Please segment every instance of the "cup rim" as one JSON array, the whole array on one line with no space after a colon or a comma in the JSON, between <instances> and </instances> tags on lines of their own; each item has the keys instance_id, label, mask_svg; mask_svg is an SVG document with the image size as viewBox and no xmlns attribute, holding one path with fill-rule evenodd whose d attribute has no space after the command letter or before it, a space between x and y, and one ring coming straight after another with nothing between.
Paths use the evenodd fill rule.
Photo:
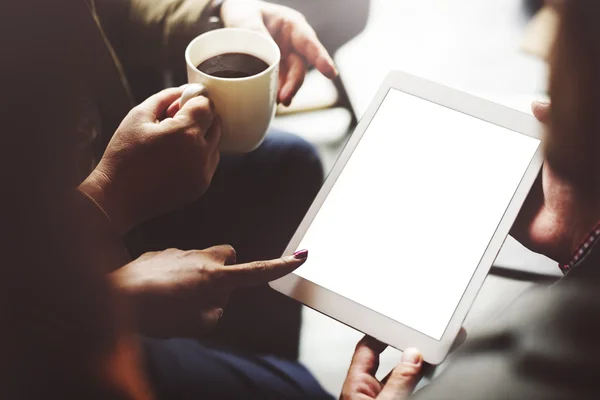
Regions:
<instances>
[{"instance_id":1,"label":"cup rim","mask_svg":"<svg viewBox=\"0 0 600 400\"><path fill-rule=\"evenodd\" d=\"M191 68L203 76L212 80L221 81L234 82L251 80L270 73L281 61L281 52L278 45L272 38L249 29L241 28L221 28L204 33L194 38L187 46L185 53L186 64ZM217 77L208 74L201 71L191 62L190 55L191 48L195 45L195 43L201 39L205 39L205 37L221 33L226 30L227 31L244 32L244 34L250 34L265 40L269 41L276 51L276 58L274 62L269 65L269 67L260 73L248 77L238 78L227 78Z\"/></svg>"}]
</instances>

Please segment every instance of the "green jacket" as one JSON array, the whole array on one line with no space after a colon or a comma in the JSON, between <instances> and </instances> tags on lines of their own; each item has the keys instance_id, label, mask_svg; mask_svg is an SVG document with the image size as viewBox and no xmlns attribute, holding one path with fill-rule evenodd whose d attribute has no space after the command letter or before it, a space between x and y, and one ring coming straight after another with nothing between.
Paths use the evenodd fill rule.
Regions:
<instances>
[{"instance_id":1,"label":"green jacket","mask_svg":"<svg viewBox=\"0 0 600 400\"><path fill-rule=\"evenodd\" d=\"M81 87L78 115L81 158L78 179L83 179L90 171L101 154L106 144L122 120L134 105L148 96L162 89L165 85L165 77L169 71L179 84L184 83L185 73L184 51L188 43L201 32L200 19L203 10L210 0L86 0L87 6L77 11L87 15L77 15L82 39L93 53L93 71L81 71L85 81Z\"/></svg>"}]
</instances>

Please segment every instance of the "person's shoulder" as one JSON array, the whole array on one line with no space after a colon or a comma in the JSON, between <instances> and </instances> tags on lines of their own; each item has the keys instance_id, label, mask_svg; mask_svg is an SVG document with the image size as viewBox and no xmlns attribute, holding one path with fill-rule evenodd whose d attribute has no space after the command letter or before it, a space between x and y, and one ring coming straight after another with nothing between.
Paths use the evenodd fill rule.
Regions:
<instances>
[{"instance_id":1,"label":"person's shoulder","mask_svg":"<svg viewBox=\"0 0 600 400\"><path fill-rule=\"evenodd\" d=\"M578 324L572 324L582 317L600 316L600 282L579 280L564 280L550 287L538 287L527 292L508 309L505 316L501 318L498 322L508 323L510 328L520 331L530 331L533 327L535 332L549 328L563 327L562 333L574 334ZM600 320L597 325L600 329Z\"/></svg>"},{"instance_id":2,"label":"person's shoulder","mask_svg":"<svg viewBox=\"0 0 600 400\"><path fill-rule=\"evenodd\" d=\"M592 284L566 282L553 287L533 290L520 298L492 325L469 339L439 379L416 397L424 399L452 398L471 399L559 399L600 398L600 386L595 380L600 374L600 289Z\"/></svg>"}]
</instances>

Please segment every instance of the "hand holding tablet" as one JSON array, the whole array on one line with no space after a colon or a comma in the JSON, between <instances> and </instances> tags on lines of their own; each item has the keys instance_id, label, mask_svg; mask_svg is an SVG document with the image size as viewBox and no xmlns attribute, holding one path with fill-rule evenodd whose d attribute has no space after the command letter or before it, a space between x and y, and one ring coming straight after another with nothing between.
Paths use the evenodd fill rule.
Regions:
<instances>
[{"instance_id":1,"label":"hand holding tablet","mask_svg":"<svg viewBox=\"0 0 600 400\"><path fill-rule=\"evenodd\" d=\"M333 169L329 177L286 250L288 255L301 248L307 248L312 252L308 262L293 274L272 283L274 288L304 304L400 349L418 347L428 363L437 364L444 359L454 340L542 165L538 123L532 116L399 72L393 72L387 79Z\"/></svg>"}]
</instances>

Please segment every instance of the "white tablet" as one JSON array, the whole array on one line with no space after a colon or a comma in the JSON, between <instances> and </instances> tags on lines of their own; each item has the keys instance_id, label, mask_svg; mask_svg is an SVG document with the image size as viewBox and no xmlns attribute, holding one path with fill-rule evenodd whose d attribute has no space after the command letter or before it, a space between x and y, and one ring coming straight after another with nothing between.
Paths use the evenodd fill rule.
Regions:
<instances>
[{"instance_id":1,"label":"white tablet","mask_svg":"<svg viewBox=\"0 0 600 400\"><path fill-rule=\"evenodd\" d=\"M272 287L314 309L397 348L418 347L428 363L438 364L445 358L542 165L539 123L531 116L401 72L394 72L389 75L351 138L286 250L286 256L300 249L309 249L308 261L294 273L272 283Z\"/></svg>"}]
</instances>

